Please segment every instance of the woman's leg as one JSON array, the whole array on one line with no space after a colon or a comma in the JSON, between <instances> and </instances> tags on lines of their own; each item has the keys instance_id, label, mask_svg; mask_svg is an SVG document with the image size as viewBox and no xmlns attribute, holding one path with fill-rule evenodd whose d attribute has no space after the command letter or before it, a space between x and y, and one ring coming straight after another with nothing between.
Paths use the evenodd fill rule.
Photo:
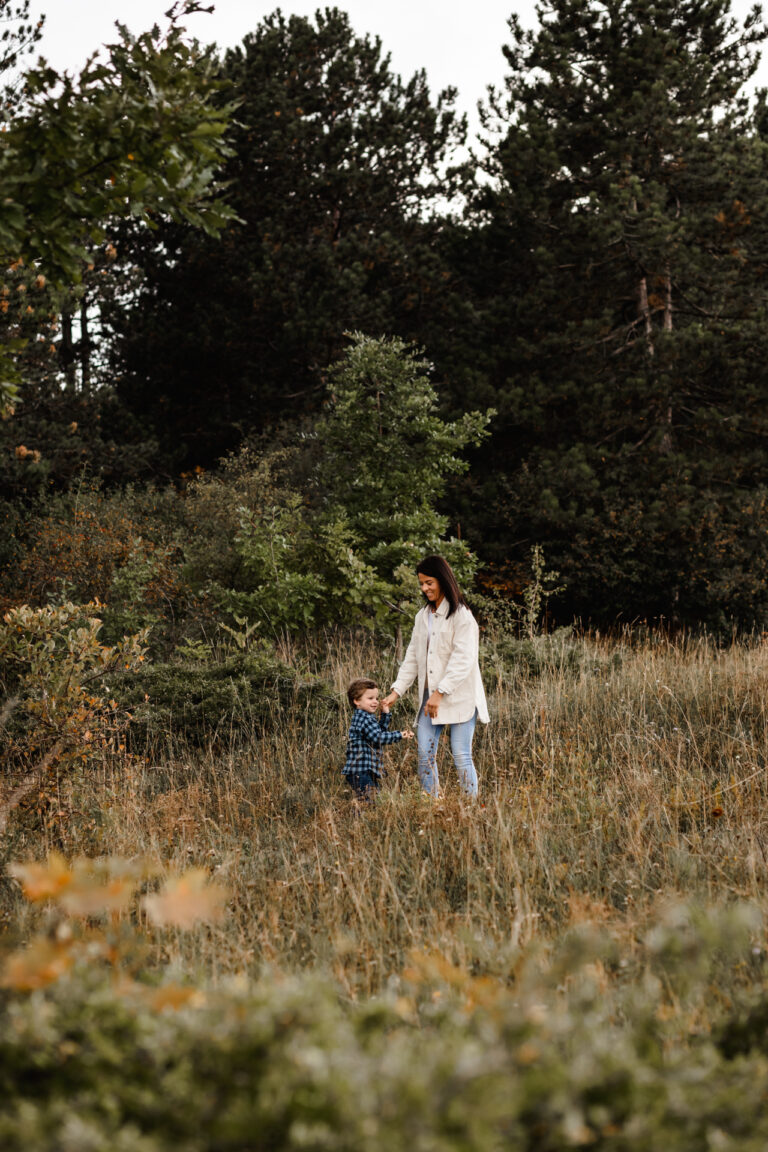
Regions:
<instances>
[{"instance_id":1,"label":"woman's leg","mask_svg":"<svg viewBox=\"0 0 768 1152\"><path fill-rule=\"evenodd\" d=\"M477 711L471 719L460 724L452 724L450 734L451 750L462 789L470 796L478 796L478 780L472 756L472 741L477 718Z\"/></svg>"},{"instance_id":2,"label":"woman's leg","mask_svg":"<svg viewBox=\"0 0 768 1152\"><path fill-rule=\"evenodd\" d=\"M438 797L439 783L436 759L438 741L443 730L444 725L433 725L422 706L419 715L417 725L417 758L418 770L421 786L423 790L434 797Z\"/></svg>"}]
</instances>

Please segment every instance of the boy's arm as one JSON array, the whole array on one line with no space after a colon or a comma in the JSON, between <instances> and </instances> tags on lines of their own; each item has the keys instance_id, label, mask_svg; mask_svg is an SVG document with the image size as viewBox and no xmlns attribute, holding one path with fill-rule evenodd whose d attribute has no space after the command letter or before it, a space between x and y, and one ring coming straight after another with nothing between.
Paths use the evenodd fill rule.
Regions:
<instances>
[{"instance_id":1,"label":"boy's arm","mask_svg":"<svg viewBox=\"0 0 768 1152\"><path fill-rule=\"evenodd\" d=\"M398 731L389 731L388 726L390 719L389 715L382 717L380 722L372 714L366 714L361 725L362 734L367 741L373 745L380 746L396 742L402 739L402 733Z\"/></svg>"}]
</instances>

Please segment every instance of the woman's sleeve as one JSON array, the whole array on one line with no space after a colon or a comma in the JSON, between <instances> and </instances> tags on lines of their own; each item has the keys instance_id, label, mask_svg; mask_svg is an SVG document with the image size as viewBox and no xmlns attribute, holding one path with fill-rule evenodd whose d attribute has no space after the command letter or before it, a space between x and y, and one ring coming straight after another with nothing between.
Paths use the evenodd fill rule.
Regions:
<instances>
[{"instance_id":1,"label":"woman's sleeve","mask_svg":"<svg viewBox=\"0 0 768 1152\"><path fill-rule=\"evenodd\" d=\"M450 695L469 675L477 662L478 657L477 626L471 611L465 608L460 610L456 618L451 653L441 679L437 686L437 690L444 695Z\"/></svg>"},{"instance_id":2,"label":"woman's sleeve","mask_svg":"<svg viewBox=\"0 0 768 1152\"><path fill-rule=\"evenodd\" d=\"M405 655L391 690L396 692L402 697L415 680L418 674L418 644L416 638L418 627L418 614Z\"/></svg>"}]
</instances>

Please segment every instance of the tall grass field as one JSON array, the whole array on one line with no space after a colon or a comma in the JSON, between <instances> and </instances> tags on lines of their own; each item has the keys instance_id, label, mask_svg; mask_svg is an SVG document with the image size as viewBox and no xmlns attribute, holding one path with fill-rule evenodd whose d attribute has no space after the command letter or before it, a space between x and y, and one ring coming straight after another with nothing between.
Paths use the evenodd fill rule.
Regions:
<instances>
[{"instance_id":1,"label":"tall grass field","mask_svg":"<svg viewBox=\"0 0 768 1152\"><path fill-rule=\"evenodd\" d=\"M95 770L63 776L42 817L31 804L10 822L4 841L0 913L6 955L23 955L25 944L71 931L51 902L29 903L9 866L50 856L154 860L163 877L203 868L228 894L222 917L187 930L156 927L138 902L94 931L94 939L130 931L133 944L118 966L98 951L38 987L0 991L0 1144L7 1149L498 1149L758 1149L768 1142L768 998L766 994L768 647L759 638L722 647L702 637L671 641L662 635L574 638L565 631L528 640L487 635L482 660L492 719L475 737L480 799L463 796L447 754L441 765L442 797L433 801L419 792L412 744L387 749L385 783L372 805L354 801L340 774L348 718L346 682L365 673L388 689L396 666L395 647L335 632L304 648L285 644L281 656L302 676L332 686L321 701L276 711L273 724L218 730L204 746L185 743L182 716L144 748L130 742ZM119 990L130 976L131 987L188 989L153 1006ZM413 722L412 700L396 706L394 726Z\"/></svg>"}]
</instances>

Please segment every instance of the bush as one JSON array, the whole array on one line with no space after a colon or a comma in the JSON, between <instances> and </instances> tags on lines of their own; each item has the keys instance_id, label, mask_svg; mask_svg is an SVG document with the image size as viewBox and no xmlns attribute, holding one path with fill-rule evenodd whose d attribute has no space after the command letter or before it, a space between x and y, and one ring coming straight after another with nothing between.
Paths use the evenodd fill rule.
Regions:
<instances>
[{"instance_id":1,"label":"bush","mask_svg":"<svg viewBox=\"0 0 768 1152\"><path fill-rule=\"evenodd\" d=\"M126 991L86 967L27 997L11 991L0 1004L0 1142L5 1152L199 1152L311 1149L315 1152L491 1152L503 1148L565 1152L575 1147L621 1152L739 1147L740 1152L762 1152L768 1138L768 1060L757 1050L728 1061L710 1037L686 1031L686 1014L693 1004L676 972L694 955L698 995L718 968L718 939L726 930L733 960L743 947L750 918L736 910L668 925L648 947L649 970L642 986L606 991L605 966L615 961L615 947L573 931L561 939L551 956L518 957L509 983L477 977L438 954L417 955L397 989L381 1000L344 1004L330 985L313 978L274 978L184 995L183 987L129 983Z\"/></svg>"},{"instance_id":2,"label":"bush","mask_svg":"<svg viewBox=\"0 0 768 1152\"><path fill-rule=\"evenodd\" d=\"M104 640L117 644L123 636L151 626L151 649L173 646L176 622L187 613L189 592L181 577L183 553L178 541L184 538L181 521L181 498L172 488L161 493L151 488L107 493L96 483L82 484L77 490L38 501L34 509L25 514L9 505L4 509L6 525L0 532L0 553L10 559L0 578L0 605L16 607L26 603L35 607L65 602L99 601Z\"/></svg>"},{"instance_id":3,"label":"bush","mask_svg":"<svg viewBox=\"0 0 768 1152\"><path fill-rule=\"evenodd\" d=\"M24 798L40 788L49 775L55 783L64 771L92 763L117 745L127 719L114 699L110 698L104 680L120 670L123 677L139 667L144 658L144 634L126 637L113 647L101 643L100 604L77 605L68 603L57 607L32 608L25 606L7 612L0 623L0 727L5 738L4 760L0 774L0 831L4 831L9 814Z\"/></svg>"},{"instance_id":4,"label":"bush","mask_svg":"<svg viewBox=\"0 0 768 1152\"><path fill-rule=\"evenodd\" d=\"M203 663L189 660L148 666L140 674L113 678L112 689L116 697L132 714L129 736L138 744L164 736L179 737L196 744L203 744L216 737L247 737L266 729L279 718L311 708L326 709L339 707L339 701L328 684L320 679L304 676L269 653L244 653L231 656L220 663Z\"/></svg>"}]
</instances>

